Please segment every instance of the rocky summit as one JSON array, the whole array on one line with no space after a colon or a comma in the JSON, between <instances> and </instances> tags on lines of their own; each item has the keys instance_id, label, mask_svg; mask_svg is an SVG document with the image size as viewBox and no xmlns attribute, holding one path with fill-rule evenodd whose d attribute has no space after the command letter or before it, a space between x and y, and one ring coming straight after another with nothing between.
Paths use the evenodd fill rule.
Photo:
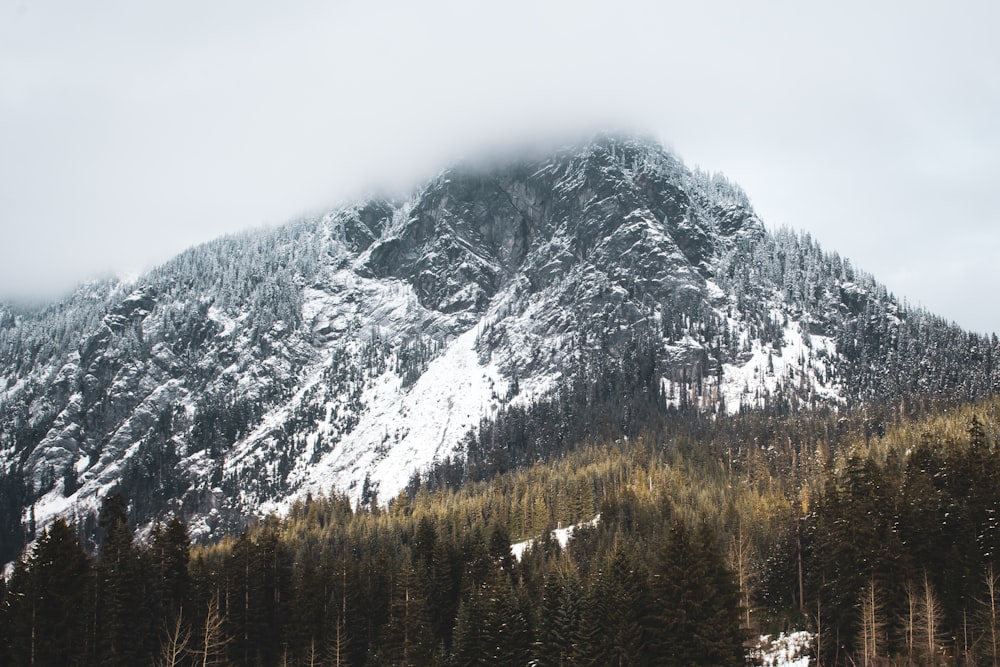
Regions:
<instances>
[{"instance_id":1,"label":"rocky summit","mask_svg":"<svg viewBox=\"0 0 1000 667\"><path fill-rule=\"evenodd\" d=\"M766 229L741 189L721 176L692 170L658 144L629 137L601 137L542 157L454 166L405 199L374 198L278 228L226 237L192 249L135 281L87 284L61 302L34 309L0 306L0 554L9 560L31 532L61 515L92 532L101 498L115 489L129 497L131 518L141 525L172 513L187 519L195 536L208 537L309 493L345 492L357 503L391 499L413 478L443 462L511 460L512 441L479 435L513 419L582 424L608 413L624 432L638 402L657 415L691 409L714 415L750 410L848 409L854 405L938 393L969 398L1000 389L1000 344L903 304L869 276L802 233Z\"/></svg>"}]
</instances>

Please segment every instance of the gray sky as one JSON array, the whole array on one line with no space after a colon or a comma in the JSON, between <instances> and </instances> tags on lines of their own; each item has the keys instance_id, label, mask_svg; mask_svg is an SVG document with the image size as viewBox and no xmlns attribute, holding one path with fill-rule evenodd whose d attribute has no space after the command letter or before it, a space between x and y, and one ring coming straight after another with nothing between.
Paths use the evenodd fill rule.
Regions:
<instances>
[{"instance_id":1,"label":"gray sky","mask_svg":"<svg viewBox=\"0 0 1000 667\"><path fill-rule=\"evenodd\" d=\"M400 188L423 180L453 160L515 140L594 129L635 129L659 138L691 165L722 172L742 185L767 224L802 229L886 283L893 292L976 331L1000 331L1000 252L1000 75L1000 2L769 2L753 9L748 2L329 2L82 2L45 0L0 1L0 297L51 297L88 278L146 270L194 244L240 229L277 223L336 204L377 183Z\"/></svg>"}]
</instances>

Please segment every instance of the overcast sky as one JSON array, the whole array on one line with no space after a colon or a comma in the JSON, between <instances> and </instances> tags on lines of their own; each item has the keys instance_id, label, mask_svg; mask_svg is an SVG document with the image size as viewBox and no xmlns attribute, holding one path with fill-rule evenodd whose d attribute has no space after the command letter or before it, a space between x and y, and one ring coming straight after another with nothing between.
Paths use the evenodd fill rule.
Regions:
<instances>
[{"instance_id":1,"label":"overcast sky","mask_svg":"<svg viewBox=\"0 0 1000 667\"><path fill-rule=\"evenodd\" d=\"M1000 217L996 200L1000 190L1000 2L769 2L753 9L750 2L375 2L136 2L0 0L0 298L52 297L89 278L145 271L191 245L237 230L278 223L334 205L376 184L399 188L421 182L454 159L530 138L608 128L637 130L660 139L691 165L722 172L743 186L767 225L799 228L885 282L893 292L976 331L1000 331Z\"/></svg>"}]
</instances>

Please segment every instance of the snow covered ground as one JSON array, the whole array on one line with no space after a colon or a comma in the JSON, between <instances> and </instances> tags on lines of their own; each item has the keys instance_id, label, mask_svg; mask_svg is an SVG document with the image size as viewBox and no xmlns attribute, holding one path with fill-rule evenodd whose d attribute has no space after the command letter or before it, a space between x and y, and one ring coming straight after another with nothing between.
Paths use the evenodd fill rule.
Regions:
<instances>
[{"instance_id":1,"label":"snow covered ground","mask_svg":"<svg viewBox=\"0 0 1000 667\"><path fill-rule=\"evenodd\" d=\"M314 470L313 476L304 488L316 491L327 490L332 487L361 489L356 484L370 471L372 480L379 483L383 499L387 500L404 487L415 470L423 469L435 459L452 453L454 447L470 429L477 427L482 416L490 414L500 406L498 397L506 393L506 384L493 364L480 365L474 346L477 332L474 327L454 340L442 355L431 361L427 369L409 390L402 392L398 382L391 382L375 388L366 398L367 410L359 423ZM384 449L372 444L392 442L390 447Z\"/></svg>"},{"instance_id":2,"label":"snow covered ground","mask_svg":"<svg viewBox=\"0 0 1000 667\"><path fill-rule=\"evenodd\" d=\"M576 524L561 528L558 528L552 531L552 536L559 544L561 548L565 549L575 530L580 526L596 526L600 520L599 513L595 518L588 522L581 524ZM530 550L538 538L532 538L512 544L511 550L515 558L519 561L521 560L525 551Z\"/></svg>"},{"instance_id":3,"label":"snow covered ground","mask_svg":"<svg viewBox=\"0 0 1000 667\"><path fill-rule=\"evenodd\" d=\"M702 407L708 408L721 399L728 414L738 413L741 408L758 408L764 406L768 398L782 394L782 388L793 388L802 399L814 397L824 402L835 404L842 402L842 387L830 379L833 375L833 364L838 354L835 341L830 337L803 333L800 323L790 320L785 324L780 345L765 343L758 339L751 339L747 330L740 333L740 344L749 344L749 349L737 363L724 363L721 380L711 375L704 377L700 400ZM680 405L681 385L665 377L663 384L665 394L673 405ZM701 346L689 337L673 345L679 349L696 350ZM775 309L771 317L780 321L784 315ZM739 331L740 324L730 319L730 327Z\"/></svg>"},{"instance_id":4,"label":"snow covered ground","mask_svg":"<svg viewBox=\"0 0 1000 667\"><path fill-rule=\"evenodd\" d=\"M808 667L810 659L809 655L814 636L807 631L795 631L788 634L782 633L773 638L769 635L761 635L753 655L758 658L762 667Z\"/></svg>"},{"instance_id":5,"label":"snow covered ground","mask_svg":"<svg viewBox=\"0 0 1000 667\"><path fill-rule=\"evenodd\" d=\"M300 461L295 474L296 491L289 497L265 503L263 510L283 512L291 501L308 493L328 493L332 488L344 491L357 503L365 478L377 485L379 496L383 502L392 498L405 486L414 472L425 469L435 460L452 454L467 432L478 427L481 417L495 414L508 390L508 383L493 363L481 363L475 348L479 328L473 327L455 339L435 358L412 386L403 387L403 379L391 368L371 380L359 397L362 408L357 423L347 433L337 434L330 423L316 425L323 437L337 437L338 443L315 462ZM265 423L244 445L250 456L274 425ZM280 423L280 415L270 421Z\"/></svg>"}]
</instances>

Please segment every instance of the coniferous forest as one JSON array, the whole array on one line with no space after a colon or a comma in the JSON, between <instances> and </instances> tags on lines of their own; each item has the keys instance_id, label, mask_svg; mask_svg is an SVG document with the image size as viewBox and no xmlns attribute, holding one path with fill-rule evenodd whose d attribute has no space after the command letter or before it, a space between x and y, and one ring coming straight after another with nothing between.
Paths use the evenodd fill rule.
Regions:
<instances>
[{"instance_id":1,"label":"coniferous forest","mask_svg":"<svg viewBox=\"0 0 1000 667\"><path fill-rule=\"evenodd\" d=\"M282 518L270 517L214 544L192 545L185 523L174 518L136 537L129 519L135 503L115 492L106 498L93 539L60 521L50 524L16 565L0 594L0 663L12 665L736 665L754 662L753 641L759 634L808 628L815 662L830 665L995 665L1000 658L1000 569L997 564L1000 498L1000 398L960 405L934 401L792 415L749 412L724 420L678 409L657 425L610 440L598 435L548 460L485 468L471 447L469 462L442 464L385 504L374 497L356 506L341 494L305 498ZM553 531L576 526L564 548ZM512 543L536 540L516 557ZM488 434L505 432L502 418Z\"/></svg>"}]
</instances>

